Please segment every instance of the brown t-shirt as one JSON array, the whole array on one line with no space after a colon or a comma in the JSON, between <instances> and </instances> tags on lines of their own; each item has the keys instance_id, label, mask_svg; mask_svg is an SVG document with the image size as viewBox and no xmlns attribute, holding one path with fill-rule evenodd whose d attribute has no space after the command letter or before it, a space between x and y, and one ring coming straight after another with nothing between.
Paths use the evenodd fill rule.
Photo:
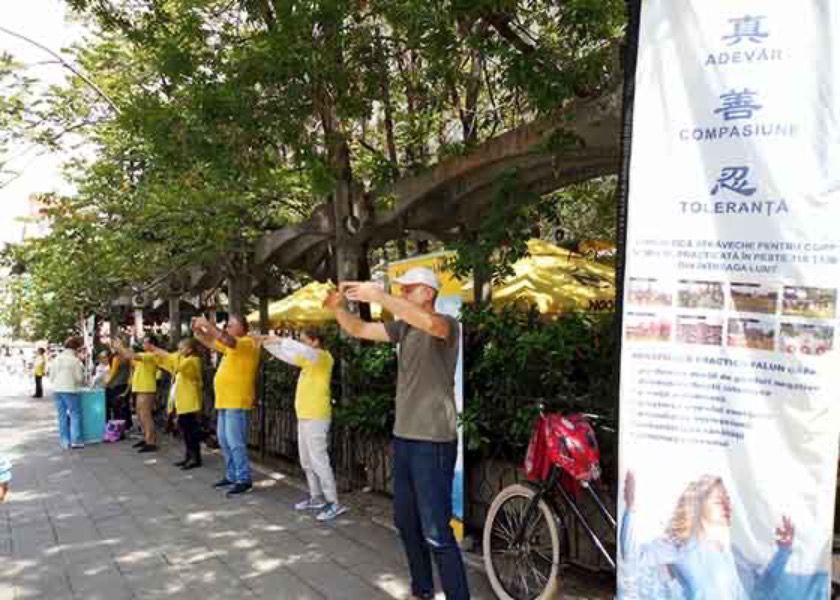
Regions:
<instances>
[{"instance_id":1,"label":"brown t-shirt","mask_svg":"<svg viewBox=\"0 0 840 600\"><path fill-rule=\"evenodd\" d=\"M459 323L452 316L442 315L450 324L449 336L445 339L437 338L411 326L403 321L392 321L384 325L391 340L399 345L398 356L398 377L396 401L396 418L393 432L396 437L415 440L442 442L450 442L457 439L457 414L454 393L454 381L459 352Z\"/></svg>"}]
</instances>

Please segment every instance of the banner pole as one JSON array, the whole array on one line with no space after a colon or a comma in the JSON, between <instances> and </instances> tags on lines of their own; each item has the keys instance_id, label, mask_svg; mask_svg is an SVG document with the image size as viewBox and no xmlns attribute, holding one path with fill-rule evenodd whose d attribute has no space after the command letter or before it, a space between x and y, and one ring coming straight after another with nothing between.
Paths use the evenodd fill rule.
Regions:
<instances>
[{"instance_id":1,"label":"banner pole","mask_svg":"<svg viewBox=\"0 0 840 600\"><path fill-rule=\"evenodd\" d=\"M642 0L625 0L628 17L627 32L623 49L623 89L620 158L620 171L616 199L616 233L617 255L615 288L616 292L614 329L615 341L615 350L613 376L613 391L617 419L620 411L620 384L625 270L626 265L627 217L633 123L633 112L635 96L635 80ZM618 482L618 473L616 473L616 482Z\"/></svg>"}]
</instances>

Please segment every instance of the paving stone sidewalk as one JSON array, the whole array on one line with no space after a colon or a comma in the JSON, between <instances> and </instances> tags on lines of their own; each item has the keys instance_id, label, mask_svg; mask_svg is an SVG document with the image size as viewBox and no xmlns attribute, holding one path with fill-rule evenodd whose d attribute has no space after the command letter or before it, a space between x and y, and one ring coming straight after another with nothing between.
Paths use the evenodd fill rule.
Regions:
<instances>
[{"instance_id":1,"label":"paving stone sidewalk","mask_svg":"<svg viewBox=\"0 0 840 600\"><path fill-rule=\"evenodd\" d=\"M36 400L23 396L0 397L0 453L12 457L14 478L9 501L0 506L0 600L39 598L54 600L106 600L172 598L198 600L266 598L279 599L400 599L409 597L407 569L400 544L393 532L352 511L327 525L290 508L302 493L281 476L256 478L254 493L232 500L210 487L221 474L220 458L209 455L203 468L184 473L170 464L181 456L179 443L158 454L137 455L127 443L90 445L76 452L59 449L51 398ZM473 598L490 600L494 597L481 571L469 570ZM9 387L0 387L0 394L11 394Z\"/></svg>"}]
</instances>

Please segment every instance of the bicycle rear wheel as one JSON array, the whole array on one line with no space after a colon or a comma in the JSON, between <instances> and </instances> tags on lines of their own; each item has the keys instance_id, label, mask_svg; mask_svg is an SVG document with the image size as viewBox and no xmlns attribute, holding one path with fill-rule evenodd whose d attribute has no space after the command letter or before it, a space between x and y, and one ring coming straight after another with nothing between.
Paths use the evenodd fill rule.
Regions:
<instances>
[{"instance_id":1,"label":"bicycle rear wheel","mask_svg":"<svg viewBox=\"0 0 840 600\"><path fill-rule=\"evenodd\" d=\"M516 484L506 488L493 500L485 524L483 538L483 551L485 564L491 585L498 598L505 600L543 600L556 597L561 556L561 533L554 511L544 499L540 499L525 526L525 534L520 544L514 544L514 539L527 516L527 509L536 493L534 489L524 485Z\"/></svg>"}]
</instances>

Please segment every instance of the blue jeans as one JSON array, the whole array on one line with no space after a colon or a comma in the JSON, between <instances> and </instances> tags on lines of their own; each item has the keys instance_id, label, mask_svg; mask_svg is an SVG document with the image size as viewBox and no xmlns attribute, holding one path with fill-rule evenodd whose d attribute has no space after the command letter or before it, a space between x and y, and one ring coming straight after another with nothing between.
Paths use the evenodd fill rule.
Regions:
<instances>
[{"instance_id":1,"label":"blue jeans","mask_svg":"<svg viewBox=\"0 0 840 600\"><path fill-rule=\"evenodd\" d=\"M395 525L399 530L409 563L412 593L421 598L432 597L434 589L432 567L430 553L434 556L446 600L463 600L469 598L469 590L461 552L450 525L452 513L452 485L457 454L457 441L441 443L395 438L393 442L393 476Z\"/></svg>"},{"instance_id":2,"label":"blue jeans","mask_svg":"<svg viewBox=\"0 0 840 600\"><path fill-rule=\"evenodd\" d=\"M230 481L236 483L251 483L251 475L246 443L247 429L247 417L248 411L243 409L219 409L217 421L217 436L224 457L226 469L226 478Z\"/></svg>"},{"instance_id":3,"label":"blue jeans","mask_svg":"<svg viewBox=\"0 0 840 600\"><path fill-rule=\"evenodd\" d=\"M65 448L71 445L79 445L83 443L81 425L82 418L81 413L81 394L77 393L59 392L54 392L54 399L56 407L59 432L61 446ZM68 427L68 413L69 415L69 430Z\"/></svg>"}]
</instances>

